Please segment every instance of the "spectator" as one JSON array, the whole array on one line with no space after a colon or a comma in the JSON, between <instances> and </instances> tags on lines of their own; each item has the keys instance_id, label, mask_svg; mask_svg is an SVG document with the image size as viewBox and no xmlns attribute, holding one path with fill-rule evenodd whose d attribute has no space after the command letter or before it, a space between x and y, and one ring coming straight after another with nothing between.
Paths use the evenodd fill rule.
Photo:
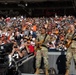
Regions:
<instances>
[{"instance_id":1,"label":"spectator","mask_svg":"<svg viewBox=\"0 0 76 75\"><path fill-rule=\"evenodd\" d=\"M16 42L15 42L13 46L13 50L12 51L9 55L8 58L9 56L9 66L11 66L13 58L16 60L17 60L23 57L25 53L24 53L23 49L22 52L19 47Z\"/></svg>"},{"instance_id":2,"label":"spectator","mask_svg":"<svg viewBox=\"0 0 76 75\"><path fill-rule=\"evenodd\" d=\"M34 55L34 46L32 45L30 40L27 40L27 43L25 45L28 52L29 53L33 53Z\"/></svg>"}]
</instances>

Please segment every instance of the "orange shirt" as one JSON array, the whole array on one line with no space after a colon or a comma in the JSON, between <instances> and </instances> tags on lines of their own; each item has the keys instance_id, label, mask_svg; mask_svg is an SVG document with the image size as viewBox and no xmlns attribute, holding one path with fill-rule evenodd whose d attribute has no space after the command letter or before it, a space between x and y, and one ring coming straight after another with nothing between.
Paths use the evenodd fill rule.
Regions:
<instances>
[{"instance_id":1,"label":"orange shirt","mask_svg":"<svg viewBox=\"0 0 76 75\"><path fill-rule=\"evenodd\" d=\"M32 27L34 32L35 31L37 30L37 26L35 25Z\"/></svg>"},{"instance_id":2,"label":"orange shirt","mask_svg":"<svg viewBox=\"0 0 76 75\"><path fill-rule=\"evenodd\" d=\"M25 31L27 26L25 25L23 25L22 28L23 31Z\"/></svg>"},{"instance_id":3,"label":"orange shirt","mask_svg":"<svg viewBox=\"0 0 76 75\"><path fill-rule=\"evenodd\" d=\"M55 34L59 34L59 30L57 28L55 31Z\"/></svg>"}]
</instances>

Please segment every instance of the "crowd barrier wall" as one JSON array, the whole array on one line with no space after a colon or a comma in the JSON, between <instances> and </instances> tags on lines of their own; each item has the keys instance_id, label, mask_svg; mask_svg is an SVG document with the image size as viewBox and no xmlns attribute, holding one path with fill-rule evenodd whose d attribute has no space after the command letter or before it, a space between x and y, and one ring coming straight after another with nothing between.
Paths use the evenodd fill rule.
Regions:
<instances>
[{"instance_id":1,"label":"crowd barrier wall","mask_svg":"<svg viewBox=\"0 0 76 75\"><path fill-rule=\"evenodd\" d=\"M48 57L49 64L49 68L52 68L53 67L56 71L57 74L65 74L66 68L66 52L48 52L49 59ZM36 57L32 56L28 58L24 61L22 62L24 62L19 68L22 73L33 74L35 70L35 58ZM70 70L70 74L76 74L75 65L74 61L73 60L72 58L71 63Z\"/></svg>"}]
</instances>

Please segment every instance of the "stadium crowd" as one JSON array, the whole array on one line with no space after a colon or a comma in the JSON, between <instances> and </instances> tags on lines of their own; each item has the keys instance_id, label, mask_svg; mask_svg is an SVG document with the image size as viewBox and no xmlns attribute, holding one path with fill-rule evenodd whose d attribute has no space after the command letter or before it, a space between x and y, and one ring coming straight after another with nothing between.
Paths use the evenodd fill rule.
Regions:
<instances>
[{"instance_id":1,"label":"stadium crowd","mask_svg":"<svg viewBox=\"0 0 76 75\"><path fill-rule=\"evenodd\" d=\"M47 29L46 30L46 33L44 34L49 34L50 36L50 41L47 43L48 51L55 51L55 50L59 51L63 50L67 50L67 48L64 44L65 36L68 32L70 32L71 25L74 25L76 29L76 18L73 16L59 16L55 15L55 17L51 17L47 18L48 17L44 17L38 18L40 17L35 18L37 17L33 18L27 18L23 16L11 17L3 18L2 16L0 19L0 45L11 43L13 43L12 50L10 51L12 51L10 55L12 56L13 54L18 52L20 58L21 58L26 55L32 53L36 54L35 51L36 42L35 41L38 35L39 36L41 32L42 27L43 28Z\"/></svg>"}]
</instances>

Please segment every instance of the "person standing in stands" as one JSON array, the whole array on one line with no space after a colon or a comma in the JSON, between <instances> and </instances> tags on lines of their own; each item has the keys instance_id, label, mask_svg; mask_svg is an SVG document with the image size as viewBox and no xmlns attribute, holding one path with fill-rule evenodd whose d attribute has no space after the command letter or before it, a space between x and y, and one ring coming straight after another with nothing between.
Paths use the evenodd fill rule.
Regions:
<instances>
[{"instance_id":1,"label":"person standing in stands","mask_svg":"<svg viewBox=\"0 0 76 75\"><path fill-rule=\"evenodd\" d=\"M41 63L40 65L41 61L41 57L43 57L44 62L45 74L48 75L49 75L48 71L49 67L48 60L48 51L47 44L50 40L50 36L47 34L46 33L46 29L44 28L41 29L41 33L38 37L37 35L36 42L36 50L35 48L36 52L36 70L35 74L39 74L39 70Z\"/></svg>"},{"instance_id":2,"label":"person standing in stands","mask_svg":"<svg viewBox=\"0 0 76 75\"><path fill-rule=\"evenodd\" d=\"M66 38L65 39L67 40L67 45L69 45L69 47L67 46L69 48L67 49L67 53L66 53L66 72L65 75L69 75L70 63L71 63L71 59L74 58L74 60L76 64L76 33L75 33L75 28L74 25L70 25L70 28L69 29L71 30L66 34ZM69 43L70 41L69 40L71 40L71 43ZM70 45L69 44L70 44Z\"/></svg>"}]
</instances>

